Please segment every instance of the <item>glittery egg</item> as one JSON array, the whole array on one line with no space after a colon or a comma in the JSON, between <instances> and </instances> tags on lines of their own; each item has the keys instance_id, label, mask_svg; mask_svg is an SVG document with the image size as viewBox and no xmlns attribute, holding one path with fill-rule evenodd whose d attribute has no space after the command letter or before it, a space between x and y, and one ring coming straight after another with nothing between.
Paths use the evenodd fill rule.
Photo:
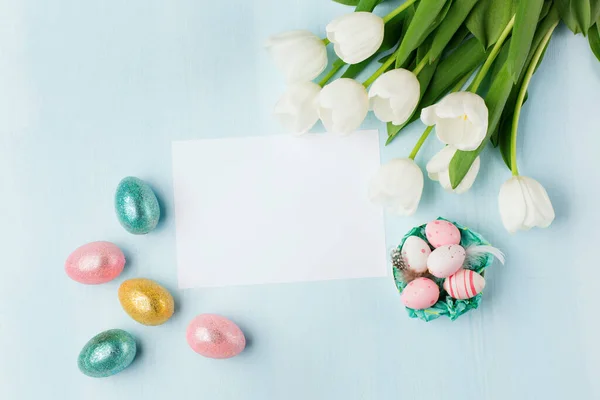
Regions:
<instances>
[{"instance_id":1,"label":"glittery egg","mask_svg":"<svg viewBox=\"0 0 600 400\"><path fill-rule=\"evenodd\" d=\"M450 296L457 299L468 299L474 297L484 289L485 285L485 279L479 274L471 270L464 270L464 269L445 279L443 286Z\"/></svg>"},{"instance_id":2,"label":"glittery egg","mask_svg":"<svg viewBox=\"0 0 600 400\"><path fill-rule=\"evenodd\" d=\"M426 237L430 244L435 248L447 245L460 244L461 236L460 232L456 226L449 221L441 220L435 220L427 224L425 228Z\"/></svg>"},{"instance_id":3,"label":"glittery egg","mask_svg":"<svg viewBox=\"0 0 600 400\"><path fill-rule=\"evenodd\" d=\"M430 255L427 262L429 272L436 277L441 278L445 278L455 273L462 267L466 257L465 249L459 245L450 245L436 248Z\"/></svg>"},{"instance_id":4,"label":"glittery egg","mask_svg":"<svg viewBox=\"0 0 600 400\"><path fill-rule=\"evenodd\" d=\"M166 289L156 282L149 279L139 278L134 279L130 279L122 283L118 291L119 300L126 313L136 321L144 325L154 326L163 324L174 314L174 301L172 295Z\"/></svg>"},{"instance_id":5,"label":"glittery egg","mask_svg":"<svg viewBox=\"0 0 600 400\"><path fill-rule=\"evenodd\" d=\"M403 290L401 296L401 301L406 307L417 310L428 308L434 305L439 300L440 290L436 283L430 279L421 277L423 278L418 278L410 282Z\"/></svg>"},{"instance_id":6,"label":"glittery egg","mask_svg":"<svg viewBox=\"0 0 600 400\"><path fill-rule=\"evenodd\" d=\"M78 282L85 284L101 284L112 280L119 276L123 270L125 263L125 257L122 251L114 243L100 241L88 243L74 250L68 257L65 263L65 271L70 278Z\"/></svg>"},{"instance_id":7,"label":"glittery egg","mask_svg":"<svg viewBox=\"0 0 600 400\"><path fill-rule=\"evenodd\" d=\"M409 236L405 241L402 247L402 257L405 263L406 267L416 272L421 273L427 271L427 260L432 251L426 241L416 236Z\"/></svg>"},{"instance_id":8,"label":"glittery egg","mask_svg":"<svg viewBox=\"0 0 600 400\"><path fill-rule=\"evenodd\" d=\"M189 345L194 351L208 358L222 359L234 357L244 350L246 343L245 337L242 331L235 323L228 319L219 315L209 314L201 314L194 318L190 323L187 329L186 338Z\"/></svg>"},{"instance_id":9,"label":"glittery egg","mask_svg":"<svg viewBox=\"0 0 600 400\"><path fill-rule=\"evenodd\" d=\"M145 234L153 230L158 223L160 216L160 208L156 196L148 184L138 178L132 177L126 177L118 185L115 196L115 208L118 220L127 231L133 234Z\"/></svg>"},{"instance_id":10,"label":"glittery egg","mask_svg":"<svg viewBox=\"0 0 600 400\"><path fill-rule=\"evenodd\" d=\"M78 359L78 366L81 372L88 376L97 378L110 376L119 373L130 365L134 359L136 354L137 348L135 340L132 335L125 331L118 329L112 329L101 333L92 338L83 348L80 353Z\"/></svg>"}]
</instances>

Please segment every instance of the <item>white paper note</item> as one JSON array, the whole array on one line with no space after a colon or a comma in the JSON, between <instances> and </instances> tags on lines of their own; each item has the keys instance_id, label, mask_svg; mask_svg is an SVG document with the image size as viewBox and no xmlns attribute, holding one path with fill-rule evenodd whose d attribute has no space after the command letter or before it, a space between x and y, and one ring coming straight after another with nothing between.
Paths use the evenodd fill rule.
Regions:
<instances>
[{"instance_id":1,"label":"white paper note","mask_svg":"<svg viewBox=\"0 0 600 400\"><path fill-rule=\"evenodd\" d=\"M259 284L387 276L383 213L380 208L370 203L367 196L368 182L380 165L378 135L376 131L361 131L345 137L327 134L309 134L298 137L284 135L173 142L172 146L179 288Z\"/></svg>"}]
</instances>

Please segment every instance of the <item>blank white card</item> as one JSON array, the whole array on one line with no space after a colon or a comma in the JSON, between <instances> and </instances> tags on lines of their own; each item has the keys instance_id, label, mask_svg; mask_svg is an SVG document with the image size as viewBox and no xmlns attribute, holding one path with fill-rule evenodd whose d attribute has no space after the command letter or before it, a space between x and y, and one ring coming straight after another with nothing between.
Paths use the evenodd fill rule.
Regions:
<instances>
[{"instance_id":1,"label":"blank white card","mask_svg":"<svg viewBox=\"0 0 600 400\"><path fill-rule=\"evenodd\" d=\"M242 285L386 276L386 253L383 214L380 208L370 203L367 196L368 182L380 165L378 135L376 131L363 131L344 137L327 134L309 134L298 137L284 135L173 142L172 149L179 287L184 288Z\"/></svg>"}]
</instances>

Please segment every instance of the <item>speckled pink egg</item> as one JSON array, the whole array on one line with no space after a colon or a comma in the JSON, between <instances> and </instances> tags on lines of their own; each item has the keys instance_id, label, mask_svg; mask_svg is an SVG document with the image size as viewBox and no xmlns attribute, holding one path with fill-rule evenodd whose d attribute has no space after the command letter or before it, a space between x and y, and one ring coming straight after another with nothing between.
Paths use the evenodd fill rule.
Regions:
<instances>
[{"instance_id":1,"label":"speckled pink egg","mask_svg":"<svg viewBox=\"0 0 600 400\"><path fill-rule=\"evenodd\" d=\"M434 305L438 301L440 293L439 288L435 282L427 278L417 278L409 283L402 292L401 296L401 300L404 305L409 308L419 310L428 308Z\"/></svg>"},{"instance_id":2,"label":"speckled pink egg","mask_svg":"<svg viewBox=\"0 0 600 400\"><path fill-rule=\"evenodd\" d=\"M230 358L236 356L244 350L246 343L245 336L239 327L232 321L222 316L213 314L202 314L195 317L190 323L187 329L186 338L189 345L195 352L209 358L222 359Z\"/></svg>"},{"instance_id":3,"label":"speckled pink egg","mask_svg":"<svg viewBox=\"0 0 600 400\"><path fill-rule=\"evenodd\" d=\"M438 278L445 278L457 272L463 266L466 256L466 251L461 245L445 245L434 250L429 256L427 263L429 272L434 276Z\"/></svg>"},{"instance_id":4,"label":"speckled pink egg","mask_svg":"<svg viewBox=\"0 0 600 400\"><path fill-rule=\"evenodd\" d=\"M441 220L436 220L428 223L426 226L425 231L427 239L431 245L435 248L447 245L460 244L461 236L460 232L456 226L449 221Z\"/></svg>"},{"instance_id":5,"label":"speckled pink egg","mask_svg":"<svg viewBox=\"0 0 600 400\"><path fill-rule=\"evenodd\" d=\"M109 242L99 241L85 244L72 252L68 257L65 263L65 271L70 278L78 282L85 284L100 284L108 282L119 276L123 270L126 261L123 252L114 244Z\"/></svg>"}]
</instances>

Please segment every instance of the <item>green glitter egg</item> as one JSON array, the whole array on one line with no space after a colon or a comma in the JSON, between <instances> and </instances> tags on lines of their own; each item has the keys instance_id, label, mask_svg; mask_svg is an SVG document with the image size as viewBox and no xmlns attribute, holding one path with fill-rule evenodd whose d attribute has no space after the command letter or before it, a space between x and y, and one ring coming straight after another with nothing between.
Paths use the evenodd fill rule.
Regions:
<instances>
[{"instance_id":1,"label":"green glitter egg","mask_svg":"<svg viewBox=\"0 0 600 400\"><path fill-rule=\"evenodd\" d=\"M147 183L135 177L126 177L118 185L115 196L115 208L118 220L127 231L133 234L145 234L153 230L158 223L160 216L160 209L158 201L153 191Z\"/></svg>"},{"instance_id":2,"label":"green glitter egg","mask_svg":"<svg viewBox=\"0 0 600 400\"><path fill-rule=\"evenodd\" d=\"M110 376L119 373L130 365L134 359L136 354L137 348L135 340L132 335L123 330L117 329L111 329L103 332L95 336L84 346L79 355L78 360L78 366L82 373L88 376L97 378Z\"/></svg>"}]
</instances>

